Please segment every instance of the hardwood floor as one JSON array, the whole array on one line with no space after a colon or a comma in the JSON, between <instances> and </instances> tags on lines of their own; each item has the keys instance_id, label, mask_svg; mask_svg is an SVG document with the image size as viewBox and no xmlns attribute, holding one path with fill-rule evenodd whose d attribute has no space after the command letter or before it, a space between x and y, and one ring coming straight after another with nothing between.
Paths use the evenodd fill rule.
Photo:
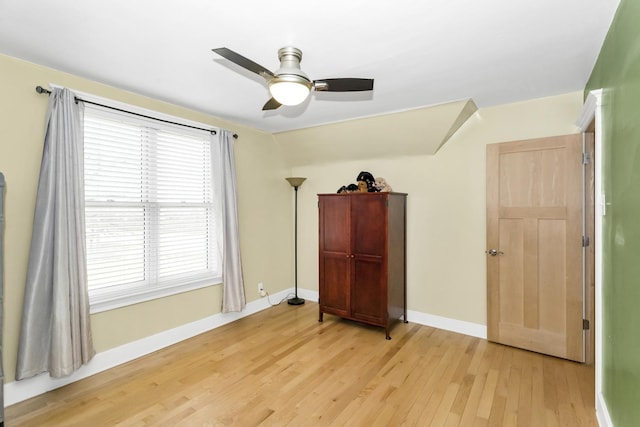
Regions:
<instances>
[{"instance_id":1,"label":"hardwood floor","mask_svg":"<svg viewBox=\"0 0 640 427\"><path fill-rule=\"evenodd\" d=\"M592 367L491 343L484 340L411 323L395 325L391 331L392 341L384 340L384 330L325 315L324 324L317 321L318 304L308 302L301 306L282 305L256 314L110 370L7 408L5 416L7 426L281 426L347 425L352 426L512 426L596 426L594 403L594 375Z\"/></svg>"}]
</instances>

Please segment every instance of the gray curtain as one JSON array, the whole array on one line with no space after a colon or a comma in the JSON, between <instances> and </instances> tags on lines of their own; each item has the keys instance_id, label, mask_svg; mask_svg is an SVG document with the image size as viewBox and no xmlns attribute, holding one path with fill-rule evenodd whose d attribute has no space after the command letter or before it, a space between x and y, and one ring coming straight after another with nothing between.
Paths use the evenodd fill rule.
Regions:
<instances>
[{"instance_id":1,"label":"gray curtain","mask_svg":"<svg viewBox=\"0 0 640 427\"><path fill-rule=\"evenodd\" d=\"M25 290L16 374L16 379L20 380L46 372L55 378L69 375L91 359L95 353L91 335L86 266L84 207L83 158L83 104L75 102L74 94L69 90L55 88L50 95L43 154L38 186L33 228Z\"/></svg>"},{"instance_id":2,"label":"gray curtain","mask_svg":"<svg viewBox=\"0 0 640 427\"><path fill-rule=\"evenodd\" d=\"M212 156L215 170L220 172L216 175L220 177L217 187L218 198L222 207L221 230L223 254L223 281L222 312L238 312L244 309L246 304L243 279L239 240L239 232L237 211L236 182L234 148L234 142L232 134L224 129L218 132L218 138L212 135Z\"/></svg>"}]
</instances>

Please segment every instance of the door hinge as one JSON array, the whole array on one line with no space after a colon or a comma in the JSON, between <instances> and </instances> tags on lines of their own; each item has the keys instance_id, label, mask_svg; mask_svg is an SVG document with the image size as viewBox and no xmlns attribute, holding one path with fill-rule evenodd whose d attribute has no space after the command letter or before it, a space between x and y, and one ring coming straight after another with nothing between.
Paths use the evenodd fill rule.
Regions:
<instances>
[{"instance_id":1,"label":"door hinge","mask_svg":"<svg viewBox=\"0 0 640 427\"><path fill-rule=\"evenodd\" d=\"M587 236L582 236L582 247L588 247L590 244L590 238Z\"/></svg>"},{"instance_id":2,"label":"door hinge","mask_svg":"<svg viewBox=\"0 0 640 427\"><path fill-rule=\"evenodd\" d=\"M591 159L590 155L587 153L582 153L582 161L583 165L588 165Z\"/></svg>"},{"instance_id":3,"label":"door hinge","mask_svg":"<svg viewBox=\"0 0 640 427\"><path fill-rule=\"evenodd\" d=\"M588 319L583 319L583 330L589 330L590 328L590 323Z\"/></svg>"}]
</instances>

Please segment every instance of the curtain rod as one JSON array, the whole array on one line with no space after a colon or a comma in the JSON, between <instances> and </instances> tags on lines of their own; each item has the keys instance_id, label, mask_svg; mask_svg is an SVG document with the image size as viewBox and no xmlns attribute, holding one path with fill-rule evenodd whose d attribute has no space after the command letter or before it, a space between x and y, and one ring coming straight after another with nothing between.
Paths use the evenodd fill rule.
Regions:
<instances>
[{"instance_id":1,"label":"curtain rod","mask_svg":"<svg viewBox=\"0 0 640 427\"><path fill-rule=\"evenodd\" d=\"M204 131L210 132L214 135L217 134L217 130L203 128L195 126L185 124L162 119L126 110L111 106L82 99L78 97L75 97L76 102L78 101L118 111L162 122L181 126ZM37 85L35 89L37 93L50 95L52 91ZM232 138L237 139L238 135L234 133Z\"/></svg>"}]
</instances>

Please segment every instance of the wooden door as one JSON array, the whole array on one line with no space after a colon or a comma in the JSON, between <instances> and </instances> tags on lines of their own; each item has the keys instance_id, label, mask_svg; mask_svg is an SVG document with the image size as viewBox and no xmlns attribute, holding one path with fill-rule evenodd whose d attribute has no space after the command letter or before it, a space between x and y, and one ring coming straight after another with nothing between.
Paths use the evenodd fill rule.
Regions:
<instances>
[{"instance_id":1,"label":"wooden door","mask_svg":"<svg viewBox=\"0 0 640 427\"><path fill-rule=\"evenodd\" d=\"M323 311L342 316L349 316L350 310L349 288L350 272L350 232L351 222L349 197L335 196L319 197L319 228L320 232L319 239L320 254L319 259L319 278L321 285L319 289L319 302Z\"/></svg>"},{"instance_id":2,"label":"wooden door","mask_svg":"<svg viewBox=\"0 0 640 427\"><path fill-rule=\"evenodd\" d=\"M385 256L387 229L386 231L387 219L386 194L354 194L351 198L352 232L351 237L352 257L351 286L350 292L351 298L351 316L355 319L382 326L387 324L386 313L386 272L382 270L387 265L383 262Z\"/></svg>"},{"instance_id":3,"label":"wooden door","mask_svg":"<svg viewBox=\"0 0 640 427\"><path fill-rule=\"evenodd\" d=\"M495 249L496 255L487 254L488 305L488 340L576 361L584 361L583 323L582 246L582 150L581 134L487 145L487 250Z\"/></svg>"}]
</instances>

